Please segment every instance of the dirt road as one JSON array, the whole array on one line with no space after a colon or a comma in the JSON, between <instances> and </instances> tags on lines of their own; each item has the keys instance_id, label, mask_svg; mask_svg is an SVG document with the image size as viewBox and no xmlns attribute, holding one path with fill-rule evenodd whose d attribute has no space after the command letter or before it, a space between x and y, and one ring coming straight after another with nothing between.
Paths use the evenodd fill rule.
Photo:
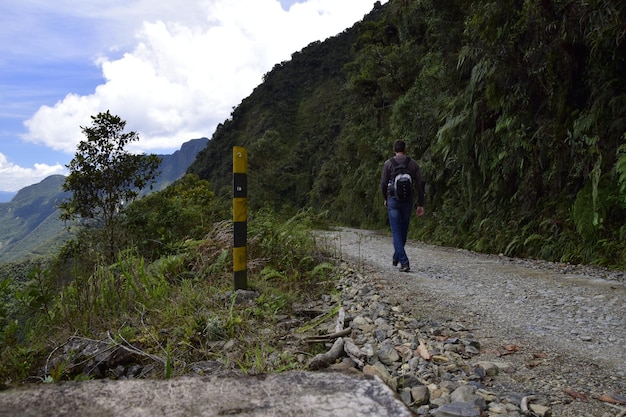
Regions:
<instances>
[{"instance_id":1,"label":"dirt road","mask_svg":"<svg viewBox=\"0 0 626 417\"><path fill-rule=\"evenodd\" d=\"M517 371L499 383L516 385L516 389L550 394L561 407L558 415L577 415L612 416L619 415L626 405L602 402L596 399L609 393L626 400L626 286L623 273L595 268L472 253L468 251L434 246L412 241L406 245L411 264L411 273L401 273L391 265L392 246L390 237L378 232L350 229L321 233L317 239L338 257L344 258L373 278L382 277L388 284L387 295L396 298L415 314L434 320L463 319L481 341L483 355L506 356L506 360L515 362ZM515 352L504 352L502 346L516 346Z\"/></svg>"}]
</instances>

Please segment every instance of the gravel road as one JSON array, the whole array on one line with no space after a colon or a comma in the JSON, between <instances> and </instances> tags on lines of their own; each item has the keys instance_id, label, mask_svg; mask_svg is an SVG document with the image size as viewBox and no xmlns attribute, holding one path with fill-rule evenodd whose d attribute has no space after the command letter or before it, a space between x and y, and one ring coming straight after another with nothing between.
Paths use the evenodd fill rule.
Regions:
<instances>
[{"instance_id":1,"label":"gravel road","mask_svg":"<svg viewBox=\"0 0 626 417\"><path fill-rule=\"evenodd\" d=\"M461 319L467 327L471 327L481 343L481 356L497 358L506 355L506 361L515 363L516 371L499 380L500 389L512 388L542 393L552 398L555 416L607 416L626 415L626 405L597 400L602 394L611 393L626 400L626 292L625 273L596 268L473 253L465 250L439 247L413 241L407 242L407 251L411 264L411 273L402 273L391 265L392 244L389 236L379 232L353 229L340 229L318 234L319 242L338 257L345 259L373 280L380 279L387 283L386 293L419 316L433 320ZM515 346L514 351L504 351L502 346Z\"/></svg>"}]
</instances>

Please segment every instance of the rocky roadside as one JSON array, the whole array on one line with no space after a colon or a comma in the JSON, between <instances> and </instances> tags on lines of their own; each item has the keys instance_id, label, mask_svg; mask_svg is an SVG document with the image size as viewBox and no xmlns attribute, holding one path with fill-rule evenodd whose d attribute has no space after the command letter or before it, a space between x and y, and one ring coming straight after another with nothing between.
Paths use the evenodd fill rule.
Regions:
<instances>
[{"instance_id":1,"label":"rocky roadside","mask_svg":"<svg viewBox=\"0 0 626 417\"><path fill-rule=\"evenodd\" d=\"M297 358L302 369L336 372L323 374L324 380L331 383L341 375L352 374L359 385L363 374L378 376L415 415L447 417L498 416L625 417L626 411L626 287L623 273L592 268L485 255L409 242L407 248L412 264L412 273L400 273L390 262L390 238L377 232L343 229L315 234L318 244L342 264L336 292L307 305L295 306L293 317L283 317L275 328L258 330L275 334L274 354L267 358L269 369L280 356ZM154 368L164 365L129 343L119 343L110 338L99 341L75 338L51 354L49 365L62 364L92 378L105 378L125 383L145 378L148 391ZM244 376L226 359L187 364L187 374L213 378ZM216 342L215 347L227 359L244 353L235 340ZM121 392L127 385L109 388L122 405L133 400ZM238 295L239 302L255 304L259 293L243 292ZM324 353L312 358L305 353L314 342ZM200 389L194 382L186 380L183 392ZM248 415L264 415L258 404ZM351 392L368 395L364 385ZM285 392L275 407L288 396L297 394ZM42 369L42 378L50 373ZM357 398L348 393L343 398Z\"/></svg>"},{"instance_id":2,"label":"rocky roadside","mask_svg":"<svg viewBox=\"0 0 626 417\"><path fill-rule=\"evenodd\" d=\"M586 416L609 417L626 415L626 358L624 350L626 339L626 291L623 274L591 268L565 266L544 262L488 256L450 249L432 247L412 242L407 245L415 273L399 273L390 264L390 238L374 233L353 229L319 234L320 243L346 262L346 273L341 282L341 301L353 329L351 340L358 346L363 364L358 366L363 372L379 375L419 415L448 416Z\"/></svg>"}]
</instances>

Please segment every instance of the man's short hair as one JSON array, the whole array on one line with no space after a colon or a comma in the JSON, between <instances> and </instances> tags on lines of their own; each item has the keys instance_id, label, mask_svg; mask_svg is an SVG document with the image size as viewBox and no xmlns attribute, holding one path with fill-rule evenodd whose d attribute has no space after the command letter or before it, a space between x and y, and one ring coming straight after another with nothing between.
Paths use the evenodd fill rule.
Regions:
<instances>
[{"instance_id":1,"label":"man's short hair","mask_svg":"<svg viewBox=\"0 0 626 417\"><path fill-rule=\"evenodd\" d=\"M395 140L393 148L394 148L394 152L405 152L406 148L406 145L404 141L402 140Z\"/></svg>"}]
</instances>

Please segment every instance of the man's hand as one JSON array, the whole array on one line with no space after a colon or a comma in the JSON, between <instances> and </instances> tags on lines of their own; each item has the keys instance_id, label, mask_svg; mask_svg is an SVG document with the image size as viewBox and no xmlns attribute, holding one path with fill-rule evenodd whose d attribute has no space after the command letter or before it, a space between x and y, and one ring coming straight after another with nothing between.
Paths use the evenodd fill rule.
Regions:
<instances>
[{"instance_id":1,"label":"man's hand","mask_svg":"<svg viewBox=\"0 0 626 417\"><path fill-rule=\"evenodd\" d=\"M420 206L418 208L417 206L416 212L416 216L420 217L421 216L424 214L424 207Z\"/></svg>"}]
</instances>

